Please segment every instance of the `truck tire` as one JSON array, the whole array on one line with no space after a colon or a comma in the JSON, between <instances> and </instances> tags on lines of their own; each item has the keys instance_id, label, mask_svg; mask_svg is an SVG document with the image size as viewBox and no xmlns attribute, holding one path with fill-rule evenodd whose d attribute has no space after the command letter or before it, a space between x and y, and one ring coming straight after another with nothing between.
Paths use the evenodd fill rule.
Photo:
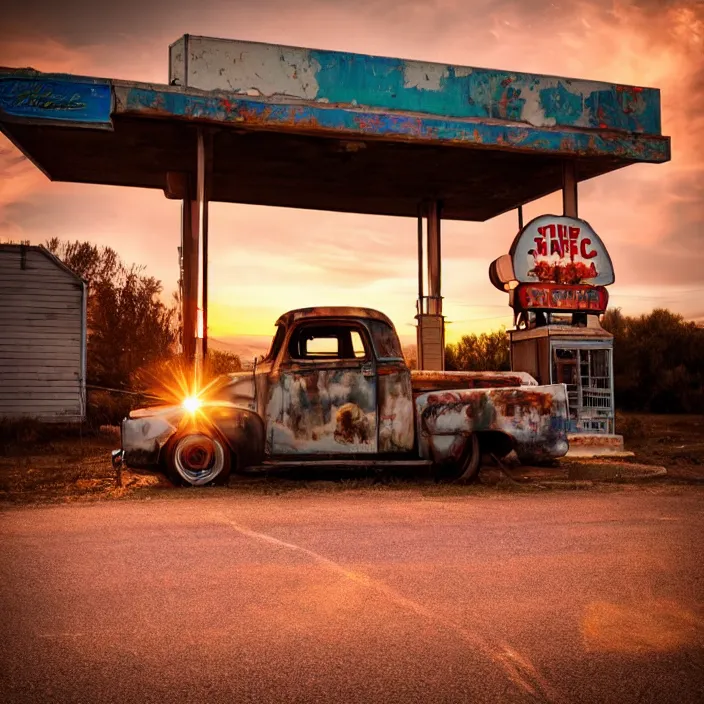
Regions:
<instances>
[{"instance_id":1,"label":"truck tire","mask_svg":"<svg viewBox=\"0 0 704 704\"><path fill-rule=\"evenodd\" d=\"M226 443L215 433L209 434L198 432L181 435L173 440L169 445L167 451L167 469L175 483L187 486L203 486L217 484L224 484L228 479L232 466L232 459L230 450Z\"/></svg>"},{"instance_id":2,"label":"truck tire","mask_svg":"<svg viewBox=\"0 0 704 704\"><path fill-rule=\"evenodd\" d=\"M467 444L465 450L461 459L456 462L446 463L438 467L436 474L438 481L462 484L468 484L478 480L481 458L480 445L478 437L476 433L472 433L468 438Z\"/></svg>"}]
</instances>

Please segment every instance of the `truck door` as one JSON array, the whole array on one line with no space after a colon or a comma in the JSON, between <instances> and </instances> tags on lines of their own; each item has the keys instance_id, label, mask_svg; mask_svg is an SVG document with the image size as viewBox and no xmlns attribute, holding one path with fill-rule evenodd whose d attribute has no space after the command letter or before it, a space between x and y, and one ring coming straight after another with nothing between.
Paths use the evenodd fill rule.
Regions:
<instances>
[{"instance_id":1,"label":"truck door","mask_svg":"<svg viewBox=\"0 0 704 704\"><path fill-rule=\"evenodd\" d=\"M370 320L366 322L375 348L377 363L377 391L379 411L378 418L378 450L380 454L406 453L414 448L415 419L410 372L405 362L396 331L384 321Z\"/></svg>"},{"instance_id":2,"label":"truck door","mask_svg":"<svg viewBox=\"0 0 704 704\"><path fill-rule=\"evenodd\" d=\"M377 399L376 366L370 339L364 326L353 321L340 322L320 320L300 323L292 330L281 366L275 403L270 403L267 409L267 440L271 455L304 455L308 454L351 455L376 453L378 448L377 429Z\"/></svg>"}]
</instances>

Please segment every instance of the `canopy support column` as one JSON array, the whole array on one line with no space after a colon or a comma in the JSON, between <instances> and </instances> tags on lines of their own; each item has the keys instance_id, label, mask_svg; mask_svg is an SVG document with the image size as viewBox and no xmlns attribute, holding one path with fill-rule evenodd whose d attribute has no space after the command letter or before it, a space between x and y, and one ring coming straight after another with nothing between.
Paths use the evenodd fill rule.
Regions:
<instances>
[{"instance_id":1,"label":"canopy support column","mask_svg":"<svg viewBox=\"0 0 704 704\"><path fill-rule=\"evenodd\" d=\"M427 236L428 296L428 314L442 315L441 278L441 209L439 201L433 201L428 204L427 213Z\"/></svg>"},{"instance_id":2,"label":"canopy support column","mask_svg":"<svg viewBox=\"0 0 704 704\"><path fill-rule=\"evenodd\" d=\"M209 212L209 195L212 170L212 134L199 127L197 135L196 196L197 212L198 269L199 273L198 290L198 311L197 334L200 344L196 346L197 353L203 358L207 357L208 347L208 234Z\"/></svg>"},{"instance_id":3,"label":"canopy support column","mask_svg":"<svg viewBox=\"0 0 704 704\"><path fill-rule=\"evenodd\" d=\"M212 136L202 128L197 129L196 162L194 171L190 173L168 172L165 192L168 198L182 198L181 257L181 341L183 355L188 363L201 363L208 351L208 230L209 192L212 169Z\"/></svg>"},{"instance_id":4,"label":"canopy support column","mask_svg":"<svg viewBox=\"0 0 704 704\"><path fill-rule=\"evenodd\" d=\"M187 186L185 196L182 201L182 225L181 244L182 274L181 295L182 321L181 337L182 351L185 359L189 362L194 362L196 353L198 294L198 231L196 218L197 214L197 206L190 196L190 189Z\"/></svg>"},{"instance_id":5,"label":"canopy support column","mask_svg":"<svg viewBox=\"0 0 704 704\"><path fill-rule=\"evenodd\" d=\"M572 160L565 160L563 163L563 177L562 181L563 205L563 216L578 218L578 200L577 183L576 162Z\"/></svg>"},{"instance_id":6,"label":"canopy support column","mask_svg":"<svg viewBox=\"0 0 704 704\"><path fill-rule=\"evenodd\" d=\"M431 201L420 206L418 218L418 238L419 296L416 318L418 322L417 331L418 366L420 369L444 371L444 318L442 312L441 277L441 202ZM424 216L426 221L427 239L427 268L428 296L423 296L423 280L422 223Z\"/></svg>"}]
</instances>

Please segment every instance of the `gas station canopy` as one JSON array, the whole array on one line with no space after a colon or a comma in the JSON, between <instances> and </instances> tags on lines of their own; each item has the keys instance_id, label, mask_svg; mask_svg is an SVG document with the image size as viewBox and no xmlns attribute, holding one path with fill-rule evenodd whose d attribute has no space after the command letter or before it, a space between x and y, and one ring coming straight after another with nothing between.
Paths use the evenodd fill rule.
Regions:
<instances>
[{"instance_id":1,"label":"gas station canopy","mask_svg":"<svg viewBox=\"0 0 704 704\"><path fill-rule=\"evenodd\" d=\"M670 139L661 135L659 90L547 76L199 37L186 35L171 46L169 84L159 85L71 75L44 74L28 69L0 69L0 130L52 180L163 189L170 197L183 198L171 174L196 172L198 128L208 131L211 146L209 200L214 201L416 217L419 203L429 199L443 202L443 218L482 221L562 188L564 161L572 162L579 182L637 162L661 163L670 159Z\"/></svg>"}]
</instances>

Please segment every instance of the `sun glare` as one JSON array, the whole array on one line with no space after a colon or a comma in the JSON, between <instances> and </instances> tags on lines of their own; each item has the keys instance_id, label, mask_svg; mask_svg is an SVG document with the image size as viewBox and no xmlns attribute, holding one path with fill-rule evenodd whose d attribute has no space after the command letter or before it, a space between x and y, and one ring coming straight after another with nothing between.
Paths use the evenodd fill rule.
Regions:
<instances>
[{"instance_id":1,"label":"sun glare","mask_svg":"<svg viewBox=\"0 0 704 704\"><path fill-rule=\"evenodd\" d=\"M193 364L189 364L181 359L172 359L165 363L158 363L143 372L143 379L148 395L165 405L174 406L179 406L192 415L202 416L205 408L227 379L214 371L209 361Z\"/></svg>"},{"instance_id":2,"label":"sun glare","mask_svg":"<svg viewBox=\"0 0 704 704\"><path fill-rule=\"evenodd\" d=\"M194 413L202 406L202 402L199 398L191 396L184 399L182 405L188 412Z\"/></svg>"}]
</instances>

